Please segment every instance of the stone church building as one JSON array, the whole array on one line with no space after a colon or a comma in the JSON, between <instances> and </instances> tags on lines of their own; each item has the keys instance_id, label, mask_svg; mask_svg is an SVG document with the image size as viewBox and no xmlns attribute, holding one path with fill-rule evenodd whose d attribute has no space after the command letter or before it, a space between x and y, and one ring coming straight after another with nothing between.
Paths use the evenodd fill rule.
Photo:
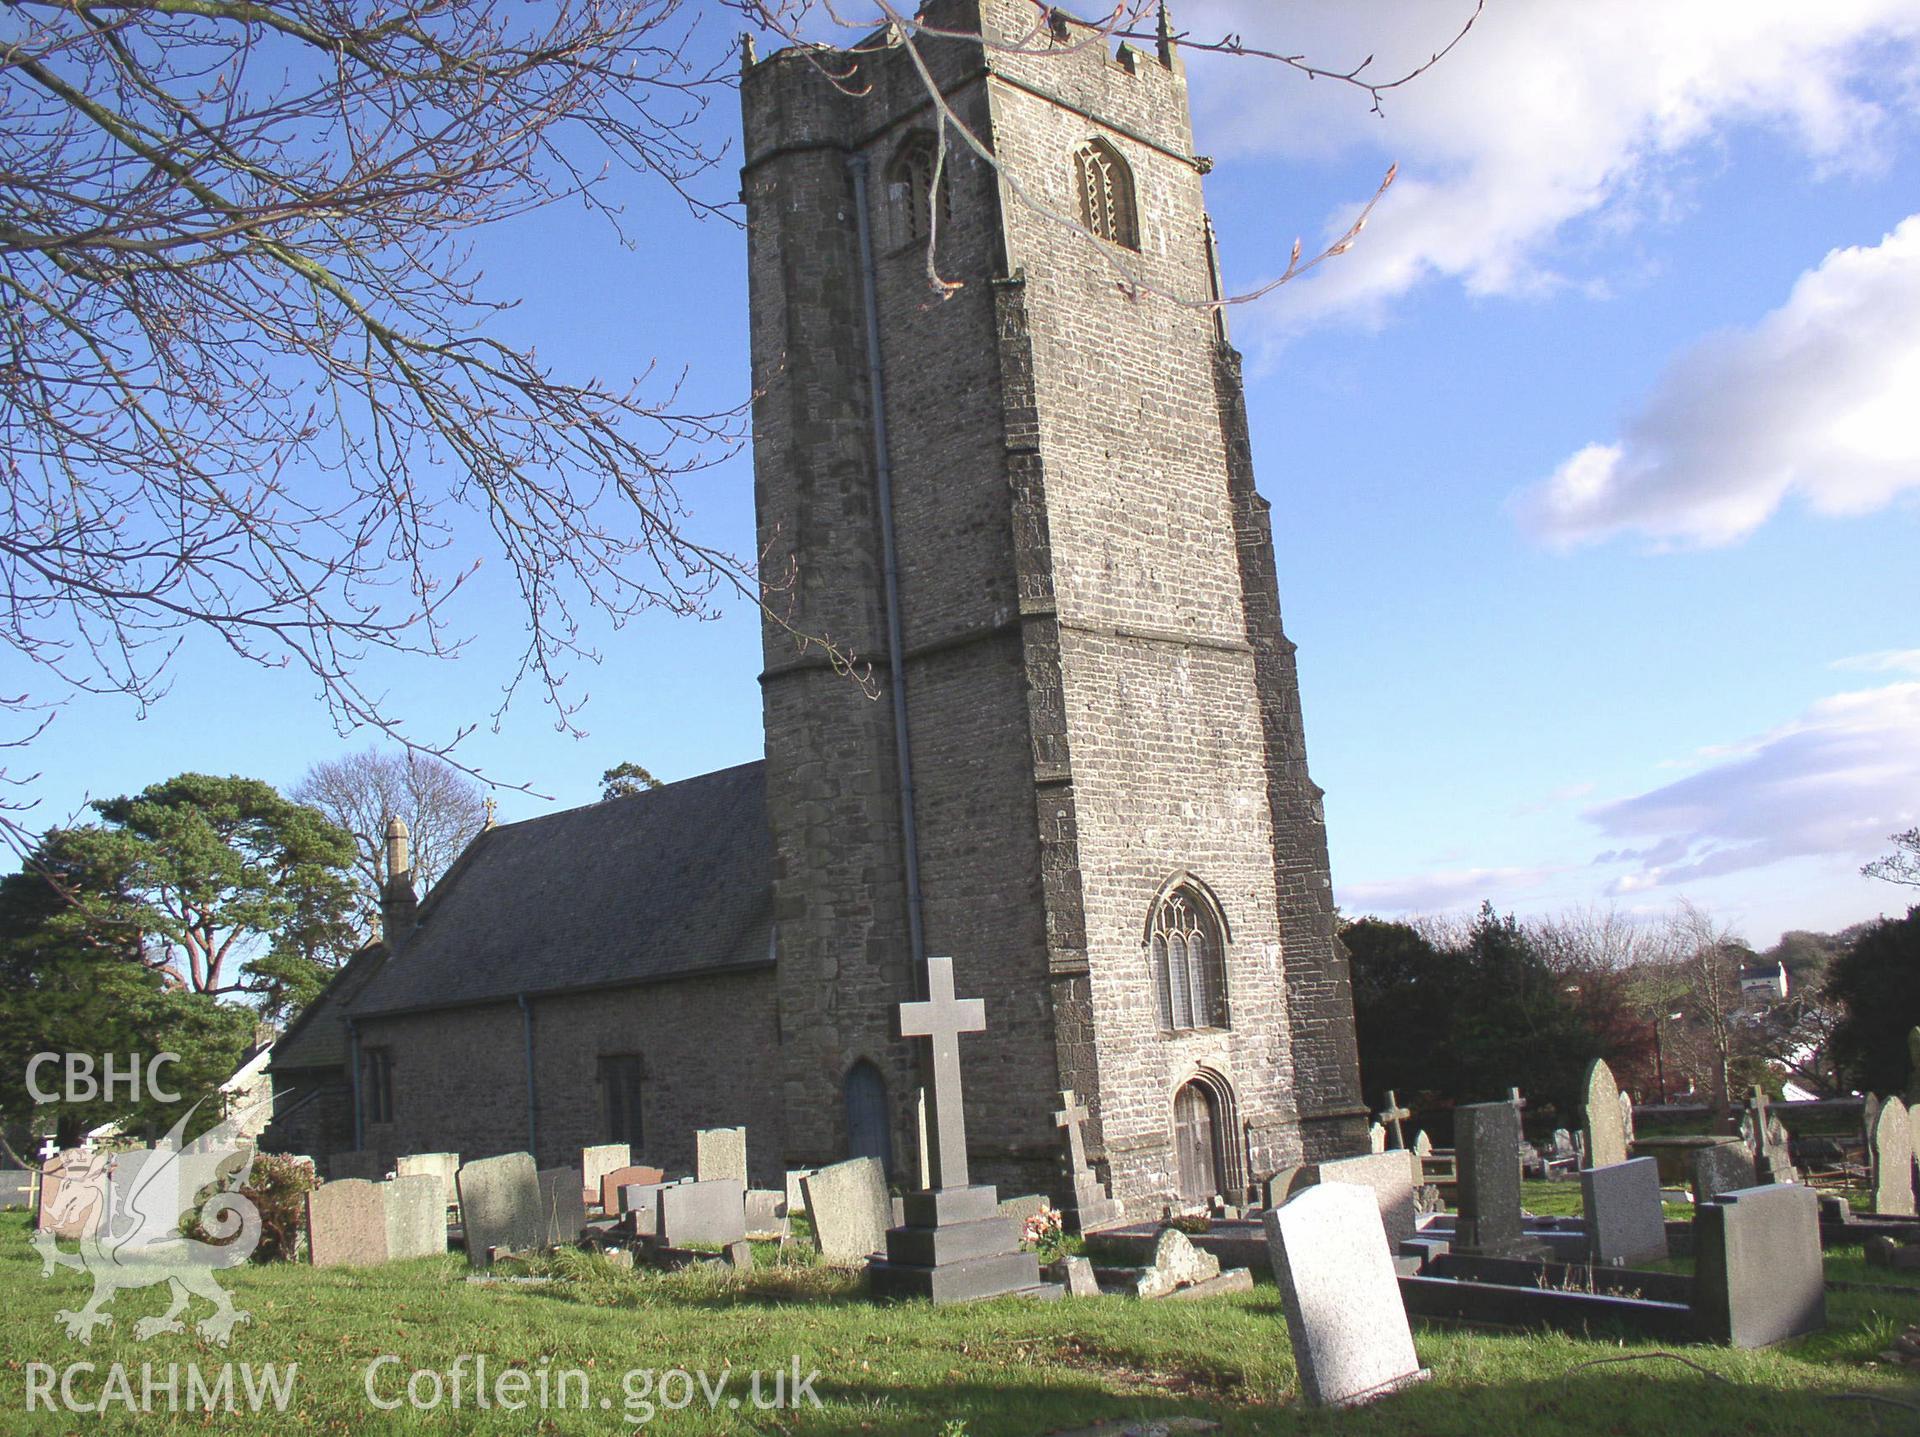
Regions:
<instances>
[{"instance_id":1,"label":"stone church building","mask_svg":"<svg viewBox=\"0 0 1920 1437\"><path fill-rule=\"evenodd\" d=\"M919 41L943 102L998 161L990 166L942 120L908 53L785 51L747 65L743 89L758 535L768 573L795 575L764 635L765 761L483 832L417 909L396 892L387 942L366 952L281 1041L275 1081L297 1091L269 1139L304 1152L532 1149L541 1167L572 1161L583 1143L628 1140L649 1163L688 1168L695 1127L746 1124L754 1179L855 1154L882 1155L902 1186L915 1183L921 1046L896 1037L896 1005L918 995L926 954L952 955L960 994L985 998L989 1030L962 1040L967 1131L975 1173L1014 1192L1059 1186L1058 1090L1072 1087L1093 1110L1087 1145L1115 1195L1140 1212L1175 1198L1239 1193L1284 1164L1364 1150L1350 987L1335 936L1321 796L1308 774L1293 646L1281 627L1268 506L1254 488L1240 369L1218 309L1219 269L1177 46L1117 51L1064 15L1035 34L1025 0L933 0L929 21L977 37ZM871 670L864 686L793 634L825 635ZM929 229L945 291L928 282Z\"/></svg>"}]
</instances>

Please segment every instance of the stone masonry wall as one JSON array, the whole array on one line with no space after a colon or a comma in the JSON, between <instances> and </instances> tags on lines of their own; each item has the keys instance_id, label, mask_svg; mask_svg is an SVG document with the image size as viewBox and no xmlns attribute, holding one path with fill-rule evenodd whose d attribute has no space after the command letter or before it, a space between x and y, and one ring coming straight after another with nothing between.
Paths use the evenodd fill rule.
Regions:
<instances>
[{"instance_id":1,"label":"stone masonry wall","mask_svg":"<svg viewBox=\"0 0 1920 1437\"><path fill-rule=\"evenodd\" d=\"M642 1119L644 1142L634 1159L679 1172L692 1172L696 1128L746 1125L752 1179L758 1185L779 1186L785 1139L778 1070L779 1042L773 972L760 971L532 1000L534 1064L538 1102L536 1162L542 1167L578 1165L580 1148L607 1140L598 1069L599 1058L638 1054L643 1062ZM388 1161L410 1152L453 1151L470 1160L528 1148L527 1077L522 1012L514 1003L361 1020L362 1048L386 1047L393 1056L394 1122L366 1127L364 1145Z\"/></svg>"}]
</instances>

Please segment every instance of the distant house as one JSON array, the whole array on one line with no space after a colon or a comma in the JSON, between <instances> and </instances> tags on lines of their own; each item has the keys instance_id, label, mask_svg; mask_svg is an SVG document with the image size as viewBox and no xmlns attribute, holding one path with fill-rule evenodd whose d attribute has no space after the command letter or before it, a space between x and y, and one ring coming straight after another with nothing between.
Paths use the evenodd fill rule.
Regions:
<instances>
[{"instance_id":1,"label":"distant house","mask_svg":"<svg viewBox=\"0 0 1920 1437\"><path fill-rule=\"evenodd\" d=\"M1743 1001L1758 1006L1764 1006L1785 998L1789 988L1788 976L1783 962L1771 965L1763 964L1743 965L1739 976L1740 990Z\"/></svg>"}]
</instances>

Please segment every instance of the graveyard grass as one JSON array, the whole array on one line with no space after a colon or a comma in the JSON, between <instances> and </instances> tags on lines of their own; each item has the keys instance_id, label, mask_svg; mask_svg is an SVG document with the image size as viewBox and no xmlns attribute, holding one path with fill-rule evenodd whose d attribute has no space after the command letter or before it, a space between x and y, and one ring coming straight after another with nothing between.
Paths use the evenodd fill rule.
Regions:
<instances>
[{"instance_id":1,"label":"graveyard grass","mask_svg":"<svg viewBox=\"0 0 1920 1437\"><path fill-rule=\"evenodd\" d=\"M957 1308L877 1307L860 1300L857 1277L764 1251L754 1273L631 1274L584 1255L569 1255L552 1285L470 1284L457 1256L359 1271L280 1264L229 1274L224 1285L253 1318L224 1351L188 1334L134 1341L133 1322L165 1307L161 1289L120 1293L113 1323L84 1348L55 1325L55 1312L85 1300L88 1279L68 1268L43 1281L23 1214L0 1215L0 1286L7 1318L0 1330L0 1431L32 1433L160 1431L353 1434L464 1432L499 1434L875 1433L917 1437L1031 1437L1111 1420L1190 1415L1219 1421L1224 1433L1472 1434L1517 1431L1790 1434L1910 1429L1916 1415L1886 1403L1920 1403L1920 1381L1876 1359L1903 1327L1920 1321L1920 1291L1830 1293L1830 1330L1780 1349L1756 1353L1690 1346L1674 1361L1646 1344L1545 1335L1499 1335L1416 1325L1416 1347L1433 1380L1356 1414L1302 1410L1276 1288L1263 1281L1253 1292L1210 1302L1001 1302ZM297 1388L285 1415L136 1418L114 1405L102 1416L24 1411L27 1363L96 1363L77 1391L96 1400L108 1364L125 1363L137 1393L141 1364L197 1363L205 1374L227 1362L299 1364ZM380 1412L369 1405L362 1383L374 1357L396 1355L400 1372L445 1370L461 1354L485 1354L490 1368L582 1368L614 1410ZM706 1410L705 1399L642 1424L620 1420L622 1374L636 1368L732 1371L741 1393L749 1370L789 1369L797 1356L802 1373L817 1367L822 1407L779 1414ZM1877 1280L1856 1258L1846 1280Z\"/></svg>"}]
</instances>

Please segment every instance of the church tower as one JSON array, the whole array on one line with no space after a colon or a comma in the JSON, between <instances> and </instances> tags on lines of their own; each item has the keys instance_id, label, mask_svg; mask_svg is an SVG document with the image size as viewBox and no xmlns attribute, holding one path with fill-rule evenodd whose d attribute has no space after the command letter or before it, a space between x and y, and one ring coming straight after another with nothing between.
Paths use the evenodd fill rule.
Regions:
<instances>
[{"instance_id":1,"label":"church tower","mask_svg":"<svg viewBox=\"0 0 1920 1437\"><path fill-rule=\"evenodd\" d=\"M1118 1197L1143 1212L1174 1198L1238 1193L1284 1164L1364 1150L1350 989L1335 936L1320 793L1308 777L1293 648L1281 628L1267 503L1254 490L1238 360L1208 299L1219 285L1181 59L1165 27L1157 53L1112 45L1064 14L1038 26L1027 0L932 0L916 48L949 110L996 160L988 164L941 114L909 51L877 42L866 54L792 49L749 64L743 79L759 540L777 617L766 624L764 691L787 1155L795 1164L877 1153L913 1185L918 1047L895 1036L894 1005L918 995L925 954L952 955L959 993L985 998L989 1031L963 1040L966 1121L976 1173L1010 1191L1058 1187L1058 1090L1072 1087L1094 1111L1087 1146ZM854 677L796 634L823 637L857 661Z\"/></svg>"}]
</instances>

